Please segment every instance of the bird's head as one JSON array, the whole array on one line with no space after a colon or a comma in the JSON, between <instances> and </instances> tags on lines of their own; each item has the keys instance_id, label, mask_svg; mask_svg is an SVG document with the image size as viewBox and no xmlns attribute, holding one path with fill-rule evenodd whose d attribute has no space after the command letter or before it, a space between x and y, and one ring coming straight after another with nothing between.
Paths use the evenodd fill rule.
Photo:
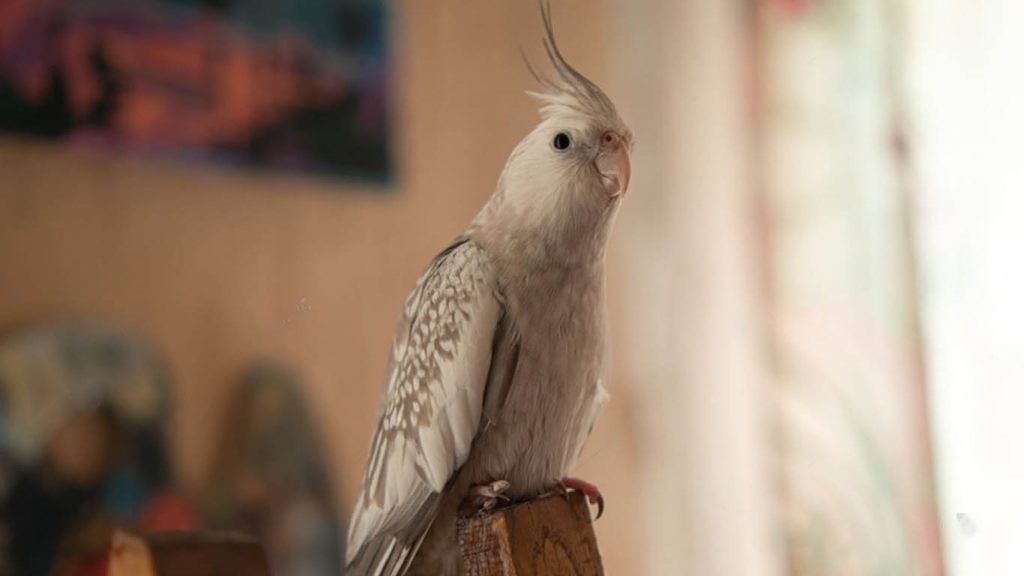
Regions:
<instances>
[{"instance_id":1,"label":"bird's head","mask_svg":"<svg viewBox=\"0 0 1024 576\"><path fill-rule=\"evenodd\" d=\"M590 241L602 244L615 212L629 185L632 135L611 101L598 86L581 74L564 59L555 41L549 9L542 5L542 14L546 32L544 47L555 74L553 79L543 76L527 65L542 87L541 91L528 93L539 101L541 121L518 145L509 157L492 200L478 218L478 223L552 243L563 245Z\"/></svg>"}]
</instances>

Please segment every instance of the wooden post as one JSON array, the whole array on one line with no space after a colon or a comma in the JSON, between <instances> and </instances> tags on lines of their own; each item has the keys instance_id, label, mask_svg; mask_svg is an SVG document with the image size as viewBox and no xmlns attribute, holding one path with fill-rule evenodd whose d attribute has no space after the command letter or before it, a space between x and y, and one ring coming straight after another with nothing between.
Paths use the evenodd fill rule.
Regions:
<instances>
[{"instance_id":1,"label":"wooden post","mask_svg":"<svg viewBox=\"0 0 1024 576\"><path fill-rule=\"evenodd\" d=\"M467 576L602 576L604 572L595 538L590 512L585 496L577 492L570 492L567 496L555 495L497 510L488 514L458 521L457 531L460 549Z\"/></svg>"},{"instance_id":2,"label":"wooden post","mask_svg":"<svg viewBox=\"0 0 1024 576\"><path fill-rule=\"evenodd\" d=\"M217 533L160 533L139 537L118 531L113 535L108 576L216 576L227 575L250 576L270 576L263 550L255 540L240 535Z\"/></svg>"}]
</instances>

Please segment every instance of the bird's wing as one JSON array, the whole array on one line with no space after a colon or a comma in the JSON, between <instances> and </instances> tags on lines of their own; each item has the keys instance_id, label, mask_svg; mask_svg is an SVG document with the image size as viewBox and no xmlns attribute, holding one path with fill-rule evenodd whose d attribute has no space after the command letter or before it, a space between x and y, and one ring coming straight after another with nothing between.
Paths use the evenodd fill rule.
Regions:
<instances>
[{"instance_id":1,"label":"bird's wing","mask_svg":"<svg viewBox=\"0 0 1024 576\"><path fill-rule=\"evenodd\" d=\"M385 405L375 433L361 493L355 504L348 535L348 574L403 574L434 517L441 491L467 458L481 420L496 331L505 311L486 254L470 241L460 241L439 255L409 295L394 343L389 370Z\"/></svg>"}]
</instances>

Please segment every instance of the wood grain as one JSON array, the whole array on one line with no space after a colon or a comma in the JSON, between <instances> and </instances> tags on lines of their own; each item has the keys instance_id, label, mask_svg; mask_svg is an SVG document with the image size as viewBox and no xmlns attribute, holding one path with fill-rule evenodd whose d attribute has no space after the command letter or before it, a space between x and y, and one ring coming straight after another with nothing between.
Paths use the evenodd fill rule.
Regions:
<instances>
[{"instance_id":1,"label":"wood grain","mask_svg":"<svg viewBox=\"0 0 1024 576\"><path fill-rule=\"evenodd\" d=\"M467 576L599 576L604 574L586 498L578 492L572 492L566 497L556 495L500 509L489 514L459 521L457 528L460 548Z\"/></svg>"}]
</instances>

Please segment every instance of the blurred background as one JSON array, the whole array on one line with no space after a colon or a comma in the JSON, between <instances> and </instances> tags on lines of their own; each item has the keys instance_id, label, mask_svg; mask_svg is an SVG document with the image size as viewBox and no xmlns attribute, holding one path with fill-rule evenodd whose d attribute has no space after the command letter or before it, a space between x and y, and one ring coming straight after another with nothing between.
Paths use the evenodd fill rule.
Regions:
<instances>
[{"instance_id":1,"label":"blurred background","mask_svg":"<svg viewBox=\"0 0 1024 576\"><path fill-rule=\"evenodd\" d=\"M522 92L536 87L519 54L542 63L540 14L534 2L319 0L295 6L283 0L4 0L0 10L0 574L103 574L110 530L241 529L262 539L278 575L337 574L347 518L365 463L392 332L403 299L431 257L466 225L491 192L509 151L536 121L535 104ZM742 575L1007 575L1024 573L1024 455L1024 353L1024 226L1023 5L1015 0L554 0L554 23L566 58L607 90L637 137L631 187L613 237L609 273L614 345L612 396L580 462L579 475L601 486L610 506L596 527L608 573Z\"/></svg>"}]
</instances>

